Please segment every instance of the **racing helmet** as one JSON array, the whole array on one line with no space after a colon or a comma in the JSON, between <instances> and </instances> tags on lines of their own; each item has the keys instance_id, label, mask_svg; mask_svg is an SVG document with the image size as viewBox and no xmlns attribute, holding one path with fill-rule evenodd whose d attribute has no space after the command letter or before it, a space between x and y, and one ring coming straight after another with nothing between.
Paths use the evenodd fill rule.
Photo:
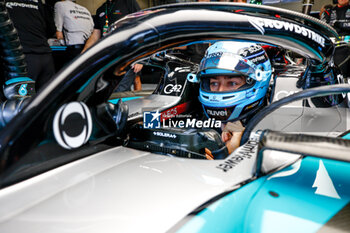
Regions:
<instances>
[{"instance_id":1,"label":"racing helmet","mask_svg":"<svg viewBox=\"0 0 350 233\"><path fill-rule=\"evenodd\" d=\"M255 43L245 42L221 41L214 44L208 48L205 55L201 61L197 75L189 75L187 80L200 83L199 100L201 102L205 115L209 118L213 118L224 122L244 119L261 107L264 103L272 73L270 60L261 46ZM243 84L236 89L232 89L222 91L212 87L216 83L211 81L220 76L228 79L241 78L238 80L243 80ZM230 82L228 84L234 86L235 84Z\"/></svg>"}]
</instances>

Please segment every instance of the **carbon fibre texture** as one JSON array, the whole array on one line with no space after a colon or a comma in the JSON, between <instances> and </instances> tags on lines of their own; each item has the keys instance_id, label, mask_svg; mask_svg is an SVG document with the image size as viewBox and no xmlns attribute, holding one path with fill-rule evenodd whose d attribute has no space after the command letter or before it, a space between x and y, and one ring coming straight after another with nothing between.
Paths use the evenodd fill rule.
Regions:
<instances>
[{"instance_id":1,"label":"carbon fibre texture","mask_svg":"<svg viewBox=\"0 0 350 233\"><path fill-rule=\"evenodd\" d=\"M350 232L350 203L348 203L348 204L329 220L324 226L319 229L318 233L339 233Z\"/></svg>"}]
</instances>

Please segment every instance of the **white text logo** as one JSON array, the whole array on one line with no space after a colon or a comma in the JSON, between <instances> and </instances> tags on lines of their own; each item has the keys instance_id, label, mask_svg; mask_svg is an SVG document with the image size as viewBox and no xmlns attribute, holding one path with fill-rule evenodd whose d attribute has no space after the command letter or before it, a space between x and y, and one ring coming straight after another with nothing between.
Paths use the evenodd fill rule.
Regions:
<instances>
[{"instance_id":1,"label":"white text logo","mask_svg":"<svg viewBox=\"0 0 350 233\"><path fill-rule=\"evenodd\" d=\"M164 93L169 94L174 93L172 92L177 92L177 93L181 92L182 85L178 84L174 85L172 84L168 84L164 89Z\"/></svg>"},{"instance_id":2,"label":"white text logo","mask_svg":"<svg viewBox=\"0 0 350 233\"><path fill-rule=\"evenodd\" d=\"M278 20L267 19L257 18L249 18L249 22L262 34L266 33L264 28L274 28L280 30L284 29L285 31L289 31L298 34L300 34L314 41L323 47L325 46L325 39L320 35L311 30L301 26L297 25L296 24Z\"/></svg>"}]
</instances>

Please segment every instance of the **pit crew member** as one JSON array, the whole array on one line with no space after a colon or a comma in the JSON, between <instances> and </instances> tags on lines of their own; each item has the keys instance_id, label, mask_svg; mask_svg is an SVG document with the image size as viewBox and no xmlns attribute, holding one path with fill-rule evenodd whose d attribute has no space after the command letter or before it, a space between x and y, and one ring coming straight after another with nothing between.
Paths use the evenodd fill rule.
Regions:
<instances>
[{"instance_id":1,"label":"pit crew member","mask_svg":"<svg viewBox=\"0 0 350 233\"><path fill-rule=\"evenodd\" d=\"M321 20L329 24L334 27L340 36L343 36L350 35L350 11L349 0L338 0L338 4L336 6L330 7L325 8L321 16Z\"/></svg>"}]
</instances>

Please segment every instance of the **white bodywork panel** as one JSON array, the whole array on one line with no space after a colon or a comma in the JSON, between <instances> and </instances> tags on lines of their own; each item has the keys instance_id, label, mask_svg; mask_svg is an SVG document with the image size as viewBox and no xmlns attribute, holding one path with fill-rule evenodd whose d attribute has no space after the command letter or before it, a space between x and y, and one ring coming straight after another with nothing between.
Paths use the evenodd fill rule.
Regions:
<instances>
[{"instance_id":1,"label":"white bodywork panel","mask_svg":"<svg viewBox=\"0 0 350 233\"><path fill-rule=\"evenodd\" d=\"M300 133L334 137L341 134L349 129L348 125L350 121L349 109L348 108L333 106L335 107L319 108L313 106L311 101L308 98L308 102L311 106L309 107L304 105L302 100L300 100L284 105L268 115L256 126L254 130L262 129L260 130L269 129L289 133ZM273 94L273 98L272 103L293 94L302 91L302 89L296 87L297 85L298 78L293 76L287 77L277 78L275 88Z\"/></svg>"},{"instance_id":2,"label":"white bodywork panel","mask_svg":"<svg viewBox=\"0 0 350 233\"><path fill-rule=\"evenodd\" d=\"M123 147L119 147L72 163L56 169L2 190L0 194L1 215L0 232L11 232L15 233L26 232L122 232L164 232L196 208L211 198L226 190L230 189L236 184L251 178L254 171L255 157L244 160L233 169L225 172L221 169L215 168L224 161L212 161L185 159L153 154Z\"/></svg>"},{"instance_id":3,"label":"white bodywork panel","mask_svg":"<svg viewBox=\"0 0 350 233\"><path fill-rule=\"evenodd\" d=\"M129 109L129 113L128 120L132 120L138 117L142 117L143 111L146 110L148 111L157 109L160 111L174 106L180 102L181 98L176 96L172 96L158 95L153 94L146 97L143 97L138 99L130 100L126 102L124 102L128 105Z\"/></svg>"},{"instance_id":4,"label":"white bodywork panel","mask_svg":"<svg viewBox=\"0 0 350 233\"><path fill-rule=\"evenodd\" d=\"M255 172L257 149L257 136L255 139L237 150L224 160L204 160L186 159L154 154L123 147L117 147L71 163L4 189L0 193L0 232L8 233L35 232L79 232L83 233L96 232L165 232L194 210L215 196L229 190L233 190L239 184L252 178ZM284 166L286 160L282 158Z\"/></svg>"}]
</instances>

